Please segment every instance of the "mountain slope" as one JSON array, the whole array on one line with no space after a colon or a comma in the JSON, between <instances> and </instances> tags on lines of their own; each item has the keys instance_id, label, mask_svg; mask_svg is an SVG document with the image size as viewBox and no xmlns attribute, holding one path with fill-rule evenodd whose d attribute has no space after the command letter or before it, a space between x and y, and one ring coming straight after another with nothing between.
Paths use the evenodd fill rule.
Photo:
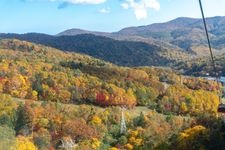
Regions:
<instances>
[{"instance_id":1,"label":"mountain slope","mask_svg":"<svg viewBox=\"0 0 225 150\"><path fill-rule=\"evenodd\" d=\"M205 33L203 25L202 19L188 18L182 17L163 23L158 23L145 26L131 27L125 28L117 32L111 33L101 33L88 31L88 33L98 35L102 35L116 39L123 39L135 41L135 39L141 39L145 42L151 40L151 42L156 41L162 41L166 44L170 44L175 48L176 46L185 51L195 52L198 53L199 46L206 46L206 42ZM223 40L225 35L225 17L214 17L210 18L206 18L206 20L214 49L220 50L224 50L224 44ZM73 29L59 33L59 35L73 35L73 30ZM75 35L83 33L81 32L75 32L77 30L74 30ZM205 53L200 52L200 55Z\"/></svg>"},{"instance_id":2,"label":"mountain slope","mask_svg":"<svg viewBox=\"0 0 225 150\"><path fill-rule=\"evenodd\" d=\"M138 67L134 68L124 67L120 67L115 65L92 57L71 52L64 52L53 48L35 44L28 42L16 40L0 40L0 93L8 94L18 98L67 103L84 103L95 104L101 106L121 106L133 107L136 105L151 106L160 110L163 109L165 103L163 101L167 102L166 97L181 96L180 98L187 94L195 97L199 89L204 90L210 94L216 94L210 91L216 91L213 81L209 82L201 79L188 78L181 84L181 76L177 75L173 70L151 67ZM184 103L181 99L179 104L175 97L174 102L177 106L170 110L166 106L165 110L177 113L181 113L185 114L180 103ZM207 109L209 112L217 110L214 104L211 108L198 105L199 109ZM191 106L189 112L197 115L198 111L194 111ZM205 99L199 99L199 102ZM158 103L158 105L154 105L154 103Z\"/></svg>"},{"instance_id":3,"label":"mountain slope","mask_svg":"<svg viewBox=\"0 0 225 150\"><path fill-rule=\"evenodd\" d=\"M115 64L127 66L168 66L175 61L179 59L185 58L187 54L181 52L176 50L167 49L162 46L158 46L152 45L142 42L126 41L122 41L114 40L110 38L88 34L79 35L75 36L53 36L42 34L38 34L33 33L29 34L21 34L23 35L15 34L0 34L0 38L13 38L50 46L55 48L67 51L77 52L87 54L94 57L103 59L104 60L109 61Z\"/></svg>"}]
</instances>

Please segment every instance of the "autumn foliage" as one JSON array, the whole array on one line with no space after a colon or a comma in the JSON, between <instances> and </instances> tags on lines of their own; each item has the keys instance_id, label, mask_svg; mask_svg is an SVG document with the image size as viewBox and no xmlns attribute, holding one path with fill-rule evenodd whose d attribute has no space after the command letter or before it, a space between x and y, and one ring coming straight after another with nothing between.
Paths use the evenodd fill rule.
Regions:
<instances>
[{"instance_id":1,"label":"autumn foliage","mask_svg":"<svg viewBox=\"0 0 225 150\"><path fill-rule=\"evenodd\" d=\"M219 103L218 93L221 85L213 81L209 81L203 78L184 77L176 74L173 70L169 69L149 67L138 67L134 68L117 66L89 56L73 53L66 53L52 48L16 40L0 40L0 142L0 146L7 150L9 144L12 148L20 150L27 149L31 150L42 149L71 149L71 145L79 149L110 150L128 149L126 150L147 149L203 149L213 144L213 139L220 139L220 144L224 143L222 123L217 112L217 107ZM124 111L127 128L127 133L120 133L121 113L121 107L126 108Z\"/></svg>"}]
</instances>

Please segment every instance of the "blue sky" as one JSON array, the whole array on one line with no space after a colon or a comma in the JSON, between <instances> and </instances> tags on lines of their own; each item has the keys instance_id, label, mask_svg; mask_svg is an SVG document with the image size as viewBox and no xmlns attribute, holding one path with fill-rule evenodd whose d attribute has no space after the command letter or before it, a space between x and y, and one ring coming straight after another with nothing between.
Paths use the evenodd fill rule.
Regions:
<instances>
[{"instance_id":1,"label":"blue sky","mask_svg":"<svg viewBox=\"0 0 225 150\"><path fill-rule=\"evenodd\" d=\"M51 34L56 34L64 30L72 28L78 28L95 31L103 31L112 32L117 31L125 27L134 26L146 25L154 23L163 22L179 17L189 17L200 18L200 13L198 0L0 0L0 33L18 33L37 32ZM206 17L217 16L225 16L225 0L202 0L204 6Z\"/></svg>"}]
</instances>

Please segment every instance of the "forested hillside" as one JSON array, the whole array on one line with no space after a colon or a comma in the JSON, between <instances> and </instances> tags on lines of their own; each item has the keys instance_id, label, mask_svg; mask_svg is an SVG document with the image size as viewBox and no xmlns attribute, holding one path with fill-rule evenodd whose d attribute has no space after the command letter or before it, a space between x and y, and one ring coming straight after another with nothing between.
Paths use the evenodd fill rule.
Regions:
<instances>
[{"instance_id":1,"label":"forested hillside","mask_svg":"<svg viewBox=\"0 0 225 150\"><path fill-rule=\"evenodd\" d=\"M9 38L23 40L49 46L65 51L76 52L86 54L107 61L111 62L118 65L127 66L169 66L176 61L181 61L189 59L189 54L175 49L170 49L166 47L153 44L148 44L143 42L125 41L120 41L105 37L101 36L97 36L90 34L79 35L73 36L52 36L43 34L32 33L28 34L0 34L0 38Z\"/></svg>"},{"instance_id":2,"label":"forested hillside","mask_svg":"<svg viewBox=\"0 0 225 150\"><path fill-rule=\"evenodd\" d=\"M184 74L186 75L199 77L200 76L210 76L214 77L219 76L225 76L225 63L224 65L225 59L225 54L220 55L215 57L216 73L213 67L212 61L211 58L205 58L207 57L200 59L194 59L190 62L181 62L174 66L174 69L179 70Z\"/></svg>"},{"instance_id":3,"label":"forested hillside","mask_svg":"<svg viewBox=\"0 0 225 150\"><path fill-rule=\"evenodd\" d=\"M131 150L134 149L182 149L186 150L193 149L204 149L221 148L224 144L223 130L221 121L218 117L217 111L217 107L219 103L218 93L219 85L212 81L208 81L200 78L189 78L176 74L173 70L153 67L138 67L134 68L122 67L88 56L70 52L65 52L52 48L23 41L15 40L0 40L0 146L5 149L9 148L23 150L27 147L32 150L35 149L66 149L72 145L78 149L112 150L123 149ZM127 129L124 133L120 131L121 111L120 107L126 107L124 111Z\"/></svg>"}]
</instances>

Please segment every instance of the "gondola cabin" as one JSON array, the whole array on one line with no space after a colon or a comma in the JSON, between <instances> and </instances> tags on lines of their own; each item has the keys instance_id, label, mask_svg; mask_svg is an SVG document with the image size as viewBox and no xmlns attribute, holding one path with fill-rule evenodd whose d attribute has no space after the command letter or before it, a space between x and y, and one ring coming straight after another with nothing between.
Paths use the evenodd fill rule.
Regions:
<instances>
[{"instance_id":1,"label":"gondola cabin","mask_svg":"<svg viewBox=\"0 0 225 150\"><path fill-rule=\"evenodd\" d=\"M217 112L218 111L220 113L225 113L225 77L221 77L220 80L220 81L222 85L222 91L221 100L221 104L219 104Z\"/></svg>"},{"instance_id":2,"label":"gondola cabin","mask_svg":"<svg viewBox=\"0 0 225 150\"><path fill-rule=\"evenodd\" d=\"M219 104L217 112L218 111L220 113L225 113L225 104Z\"/></svg>"}]
</instances>

